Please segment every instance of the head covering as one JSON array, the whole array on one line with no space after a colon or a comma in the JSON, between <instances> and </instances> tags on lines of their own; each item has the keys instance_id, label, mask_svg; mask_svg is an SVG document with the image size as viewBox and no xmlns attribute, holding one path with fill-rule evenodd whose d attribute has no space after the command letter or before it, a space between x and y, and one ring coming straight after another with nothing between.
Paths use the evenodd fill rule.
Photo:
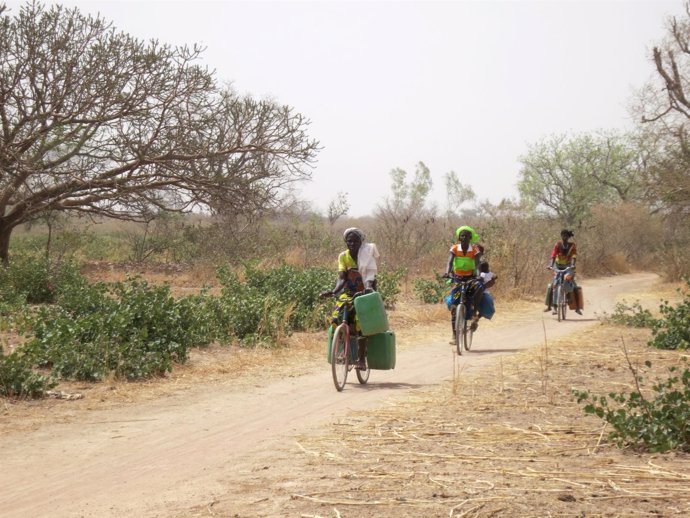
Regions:
<instances>
[{"instance_id":1,"label":"head covering","mask_svg":"<svg viewBox=\"0 0 690 518\"><path fill-rule=\"evenodd\" d=\"M343 234L343 239L347 241L347 236L352 233L356 234L360 239L362 243L365 241L365 235L360 229L355 227L351 227L351 228L346 229Z\"/></svg>"},{"instance_id":2,"label":"head covering","mask_svg":"<svg viewBox=\"0 0 690 518\"><path fill-rule=\"evenodd\" d=\"M464 231L469 231L471 234L470 244L473 244L479 241L480 237L479 236L474 230L474 229L468 226L462 226L458 228L457 228L455 232L455 236L456 240L459 240L460 233Z\"/></svg>"}]
</instances>

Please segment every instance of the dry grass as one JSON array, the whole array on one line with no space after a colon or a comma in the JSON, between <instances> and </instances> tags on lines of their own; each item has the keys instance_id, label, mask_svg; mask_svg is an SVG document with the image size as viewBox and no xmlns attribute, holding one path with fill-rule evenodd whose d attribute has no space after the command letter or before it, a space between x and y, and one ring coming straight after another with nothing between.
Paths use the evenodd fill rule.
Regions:
<instances>
[{"instance_id":1,"label":"dry grass","mask_svg":"<svg viewBox=\"0 0 690 518\"><path fill-rule=\"evenodd\" d=\"M373 411L351 415L318 432L298 437L296 447L283 458L300 477L287 479L278 475L286 472L276 467L258 477L249 476L228 489L229 495L214 504L213 511L216 516L355 516L359 517L562 516L584 517L623 516L688 516L690 512L690 474L687 454L647 454L618 449L607 440L608 429L600 419L585 415L570 393L572 388L586 388L597 393L632 389L633 380L623 355L621 336L625 336L629 357L636 367L650 359L656 374L662 374L667 366L680 364L682 354L647 348L648 332L601 325L578 336L504 358L494 366L435 389ZM271 504L260 502L265 488L271 488ZM197 516L211 516L199 508Z\"/></svg>"},{"instance_id":2,"label":"dry grass","mask_svg":"<svg viewBox=\"0 0 690 518\"><path fill-rule=\"evenodd\" d=\"M267 466L260 472L243 472L228 482L227 494L207 506L196 508L180 516L414 517L524 517L603 517L690 516L690 455L680 453L650 454L615 447L607 438L610 428L599 418L585 415L572 395L572 389L586 389L599 394L633 390L634 384L623 346L634 368L641 368L648 359L653 369L645 374L647 391L656 377L665 378L668 366L684 365L687 354L647 348L650 332L601 324L579 334L502 358L490 366L469 375L462 373L442 386L401 400L392 400L382 408L348 415L325 428L297 437L295 445L253 460L254 464ZM525 311L535 311L535 304L519 303L509 312L516 319L524 318ZM413 329L419 311L396 315ZM654 298L674 298L675 286L663 286Z\"/></svg>"}]
</instances>

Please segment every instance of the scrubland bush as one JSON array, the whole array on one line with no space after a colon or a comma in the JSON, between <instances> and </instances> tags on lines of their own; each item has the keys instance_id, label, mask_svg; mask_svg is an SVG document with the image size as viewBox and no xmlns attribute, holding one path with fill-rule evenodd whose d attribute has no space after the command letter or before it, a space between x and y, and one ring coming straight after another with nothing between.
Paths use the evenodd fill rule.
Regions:
<instances>
[{"instance_id":1,"label":"scrubland bush","mask_svg":"<svg viewBox=\"0 0 690 518\"><path fill-rule=\"evenodd\" d=\"M681 372L675 366L668 369L670 376L665 380L654 383L652 387L653 398L645 397L641 391L644 377L636 375L636 389L629 393L621 392L612 392L605 396L594 395L587 391L573 391L579 403L585 403L583 412L602 418L613 427L608 437L620 447L628 446L638 449L655 452L663 452L676 449L690 452L690 371L686 368ZM650 362L645 362L648 369L652 366Z\"/></svg>"},{"instance_id":2,"label":"scrubland bush","mask_svg":"<svg viewBox=\"0 0 690 518\"><path fill-rule=\"evenodd\" d=\"M427 304L433 304L442 302L444 296L448 290L447 284L443 278L437 274L435 279L418 278L413 280L413 292L420 301Z\"/></svg>"},{"instance_id":3,"label":"scrubland bush","mask_svg":"<svg viewBox=\"0 0 690 518\"><path fill-rule=\"evenodd\" d=\"M54 302L56 295L63 289L78 281L80 275L77 266L72 262L53 263L47 259L33 255L24 254L13 256L12 261L8 267L0 269L0 300L6 303L15 303L20 302L31 304L49 303Z\"/></svg>"},{"instance_id":4,"label":"scrubland bush","mask_svg":"<svg viewBox=\"0 0 690 518\"><path fill-rule=\"evenodd\" d=\"M0 396L15 398L38 398L43 396L45 392L56 385L56 381L50 376L46 376L35 372L32 368L31 362L21 353L16 351L5 356L0 347Z\"/></svg>"},{"instance_id":5,"label":"scrubland bush","mask_svg":"<svg viewBox=\"0 0 690 518\"><path fill-rule=\"evenodd\" d=\"M208 344L215 336L215 329L203 305L204 297L173 299L167 286L152 286L140 279L131 279L125 282L110 284L99 283L93 284L84 283L81 287L68 290L59 299L56 305L41 307L30 319L28 331L30 338L22 349L30 360L38 366L50 368L55 375L62 378L84 380L99 380L111 374L126 379L138 379L162 374L171 370L173 362L185 362L190 347Z\"/></svg>"},{"instance_id":6,"label":"scrubland bush","mask_svg":"<svg viewBox=\"0 0 690 518\"><path fill-rule=\"evenodd\" d=\"M690 452L690 370L686 368L681 371L675 367L669 368L669 377L652 385L653 398L647 397L641 392L644 380L630 365L635 381L635 389L629 393L612 391L608 396L595 395L586 390L573 390L578 403L585 403L584 413L595 415L611 424L614 430L608 436L620 447L627 446L655 452L661 452L677 449ZM667 301L661 301L660 318L655 318L637 302L631 305L618 304L611 318L614 322L635 327L649 327L654 338L647 344L660 349L687 350L690 346L690 291L686 291L682 301L674 306ZM651 368L651 363L647 360L646 367ZM690 288L690 279L685 279Z\"/></svg>"},{"instance_id":7,"label":"scrubland bush","mask_svg":"<svg viewBox=\"0 0 690 518\"><path fill-rule=\"evenodd\" d=\"M690 350L690 277L685 278L687 286L684 292L679 288L678 293L683 296L680 302L674 305L666 300L662 300L659 307L660 316L657 318L653 317L650 311L641 307L639 301L630 305L623 303L617 303L610 319L617 323L633 327L645 327L652 330L652 339L649 343L650 346L661 349L678 350Z\"/></svg>"},{"instance_id":8,"label":"scrubland bush","mask_svg":"<svg viewBox=\"0 0 690 518\"><path fill-rule=\"evenodd\" d=\"M245 264L242 278L226 264L218 269L218 278L222 287L219 303L220 318L226 335L251 343L264 340L275 341L280 337L288 334L294 330L305 330L324 325L325 302L318 297L320 291L334 284L334 272L324 268L299 269L288 265L282 265L276 268L260 268L255 264Z\"/></svg>"}]
</instances>

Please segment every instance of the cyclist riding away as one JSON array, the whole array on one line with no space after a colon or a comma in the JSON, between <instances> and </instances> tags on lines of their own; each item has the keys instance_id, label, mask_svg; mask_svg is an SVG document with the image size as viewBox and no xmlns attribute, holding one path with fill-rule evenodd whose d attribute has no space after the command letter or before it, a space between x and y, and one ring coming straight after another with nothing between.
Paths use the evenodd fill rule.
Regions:
<instances>
[{"instance_id":1,"label":"cyclist riding away","mask_svg":"<svg viewBox=\"0 0 690 518\"><path fill-rule=\"evenodd\" d=\"M338 276L334 288L321 293L322 298L339 294L332 316L332 324L338 325L342 320L344 306L351 303L354 296L360 293L367 293L376 290L377 261L379 257L378 249L374 243L365 243L365 235L360 229L352 227L345 230L343 236L347 249L339 254L338 261ZM352 309L348 315L349 322L357 334L357 346L358 358L355 369L366 369L366 357L367 337L361 335L358 318Z\"/></svg>"},{"instance_id":2,"label":"cyclist riding away","mask_svg":"<svg viewBox=\"0 0 690 518\"><path fill-rule=\"evenodd\" d=\"M574 236L574 232L565 228L561 232L561 240L557 241L551 253L551 260L546 269L553 269L554 267L559 270L571 267L573 271L573 285L576 289L575 277L576 255L576 243L568 241ZM551 302L553 302L549 297L547 307L544 311L546 312L552 309ZM575 312L582 316L582 310L578 307ZM553 314L556 314L556 308L553 308Z\"/></svg>"},{"instance_id":3,"label":"cyclist riding away","mask_svg":"<svg viewBox=\"0 0 690 518\"><path fill-rule=\"evenodd\" d=\"M477 280L477 273L479 269L480 259L483 254L483 248L477 244L479 236L470 226L460 226L455 232L457 243L452 246L449 253L445 277L460 281L471 281L468 290L472 303L472 312L470 328L473 332L477 329L479 317L478 308L484 289L482 283ZM451 314L451 324L453 335L451 344L455 344L455 328L456 306L455 302L459 296L458 284L456 282L451 292L450 310Z\"/></svg>"}]
</instances>

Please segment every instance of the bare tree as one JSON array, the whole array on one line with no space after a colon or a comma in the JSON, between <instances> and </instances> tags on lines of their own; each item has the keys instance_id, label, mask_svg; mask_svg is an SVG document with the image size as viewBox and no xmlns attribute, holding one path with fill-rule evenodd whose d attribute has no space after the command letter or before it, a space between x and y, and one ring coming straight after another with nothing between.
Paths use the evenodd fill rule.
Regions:
<instances>
[{"instance_id":1,"label":"bare tree","mask_svg":"<svg viewBox=\"0 0 690 518\"><path fill-rule=\"evenodd\" d=\"M685 2L685 15L681 17L672 17L667 20L667 34L664 41L653 48L652 56L657 74L640 92L638 109L648 137L647 144L652 146L654 153L648 169L648 185L655 208L688 217L690 213L690 115L690 3Z\"/></svg>"},{"instance_id":2,"label":"bare tree","mask_svg":"<svg viewBox=\"0 0 690 518\"><path fill-rule=\"evenodd\" d=\"M348 194L344 192L338 192L336 196L330 202L327 209L327 218L331 227L332 228L336 221L340 218L348 214L350 208L350 204L348 198Z\"/></svg>"},{"instance_id":3,"label":"bare tree","mask_svg":"<svg viewBox=\"0 0 690 518\"><path fill-rule=\"evenodd\" d=\"M200 209L226 214L249 214L267 210L279 203L283 192L291 185L310 176L310 168L319 146L305 134L309 122L290 108L241 96L218 86L212 73L195 63L204 49L162 45L155 41L144 43L116 30L100 17L84 16L76 9L29 3L12 18L0 4L0 259L7 264L10 235L16 226L36 218L47 211L65 211L145 222L145 214L160 210L184 212Z\"/></svg>"}]
</instances>

